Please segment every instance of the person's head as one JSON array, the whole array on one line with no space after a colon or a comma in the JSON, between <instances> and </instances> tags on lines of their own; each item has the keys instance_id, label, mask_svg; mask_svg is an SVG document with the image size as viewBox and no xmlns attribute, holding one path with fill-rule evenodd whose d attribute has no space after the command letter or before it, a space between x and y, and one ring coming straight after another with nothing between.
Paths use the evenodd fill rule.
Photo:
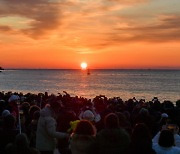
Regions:
<instances>
[{"instance_id":1,"label":"person's head","mask_svg":"<svg viewBox=\"0 0 180 154\"><path fill-rule=\"evenodd\" d=\"M5 101L1 99L0 100L0 115L5 108Z\"/></svg>"},{"instance_id":2,"label":"person's head","mask_svg":"<svg viewBox=\"0 0 180 154\"><path fill-rule=\"evenodd\" d=\"M161 116L161 118L168 118L169 117L167 113L162 113Z\"/></svg>"},{"instance_id":3,"label":"person's head","mask_svg":"<svg viewBox=\"0 0 180 154\"><path fill-rule=\"evenodd\" d=\"M60 101L53 101L50 103L50 107L56 115L58 114L61 108L61 106L62 102Z\"/></svg>"},{"instance_id":4,"label":"person's head","mask_svg":"<svg viewBox=\"0 0 180 154\"><path fill-rule=\"evenodd\" d=\"M81 120L77 123L76 127L73 132L75 134L84 135L88 135L95 136L96 135L96 131L95 128L91 122L87 120Z\"/></svg>"},{"instance_id":5,"label":"person's head","mask_svg":"<svg viewBox=\"0 0 180 154\"><path fill-rule=\"evenodd\" d=\"M36 111L40 111L40 108L36 105L32 105L29 110L29 114L31 119L33 118L33 116Z\"/></svg>"},{"instance_id":6,"label":"person's head","mask_svg":"<svg viewBox=\"0 0 180 154\"><path fill-rule=\"evenodd\" d=\"M21 108L24 114L28 114L29 108L30 108L30 104L28 102L24 102L21 104Z\"/></svg>"},{"instance_id":7,"label":"person's head","mask_svg":"<svg viewBox=\"0 0 180 154\"><path fill-rule=\"evenodd\" d=\"M143 108L141 108L139 112L140 115L145 116L149 115L149 111L147 109Z\"/></svg>"},{"instance_id":8,"label":"person's head","mask_svg":"<svg viewBox=\"0 0 180 154\"><path fill-rule=\"evenodd\" d=\"M168 118L169 117L168 114L164 113L162 113L161 116L159 123L160 123L160 126L165 125L166 125Z\"/></svg>"},{"instance_id":9,"label":"person's head","mask_svg":"<svg viewBox=\"0 0 180 154\"><path fill-rule=\"evenodd\" d=\"M92 121L94 121L95 117L95 116L91 110L87 110L83 112L85 113L82 114L82 119Z\"/></svg>"},{"instance_id":10,"label":"person's head","mask_svg":"<svg viewBox=\"0 0 180 154\"><path fill-rule=\"evenodd\" d=\"M13 96L12 94L8 100L10 106L17 106L17 104L20 99L21 98L17 95L13 94Z\"/></svg>"},{"instance_id":11,"label":"person's head","mask_svg":"<svg viewBox=\"0 0 180 154\"><path fill-rule=\"evenodd\" d=\"M143 123L138 123L140 124L136 124L134 129L132 133L131 143L134 149L136 149L136 152L134 153L151 153L152 149L152 142L150 133L148 127Z\"/></svg>"},{"instance_id":12,"label":"person's head","mask_svg":"<svg viewBox=\"0 0 180 154\"><path fill-rule=\"evenodd\" d=\"M149 130L147 126L143 123L138 123L137 125L136 123L134 130L133 128L132 136L132 140L136 141L141 140L147 140L151 139L150 131Z\"/></svg>"},{"instance_id":13,"label":"person's head","mask_svg":"<svg viewBox=\"0 0 180 154\"><path fill-rule=\"evenodd\" d=\"M106 128L110 129L119 128L119 119L117 115L113 113L109 113L111 114L106 115L104 119L104 123Z\"/></svg>"},{"instance_id":14,"label":"person's head","mask_svg":"<svg viewBox=\"0 0 180 154\"><path fill-rule=\"evenodd\" d=\"M176 107L180 108L180 100L177 100L176 103Z\"/></svg>"},{"instance_id":15,"label":"person's head","mask_svg":"<svg viewBox=\"0 0 180 154\"><path fill-rule=\"evenodd\" d=\"M127 120L127 119L123 113L119 112L115 113L117 114L119 121L119 125L122 126L123 126L123 125Z\"/></svg>"},{"instance_id":16,"label":"person's head","mask_svg":"<svg viewBox=\"0 0 180 154\"><path fill-rule=\"evenodd\" d=\"M163 147L169 147L174 146L174 136L172 131L168 130L162 130L160 134L160 135L159 139L158 144Z\"/></svg>"},{"instance_id":17,"label":"person's head","mask_svg":"<svg viewBox=\"0 0 180 154\"><path fill-rule=\"evenodd\" d=\"M33 116L33 120L38 120L40 116L40 110L39 112L38 110L34 112Z\"/></svg>"},{"instance_id":18,"label":"person's head","mask_svg":"<svg viewBox=\"0 0 180 154\"><path fill-rule=\"evenodd\" d=\"M3 120L3 127L6 129L11 129L15 128L16 119L15 118L13 115L9 114L10 115L5 116Z\"/></svg>"},{"instance_id":19,"label":"person's head","mask_svg":"<svg viewBox=\"0 0 180 154\"><path fill-rule=\"evenodd\" d=\"M5 117L9 115L10 115L10 111L8 110L4 110L1 115L3 116L1 117Z\"/></svg>"},{"instance_id":20,"label":"person's head","mask_svg":"<svg viewBox=\"0 0 180 154\"><path fill-rule=\"evenodd\" d=\"M23 134L18 134L15 139L15 144L18 149L25 149L29 147L29 142L27 137L26 134L22 133Z\"/></svg>"}]
</instances>

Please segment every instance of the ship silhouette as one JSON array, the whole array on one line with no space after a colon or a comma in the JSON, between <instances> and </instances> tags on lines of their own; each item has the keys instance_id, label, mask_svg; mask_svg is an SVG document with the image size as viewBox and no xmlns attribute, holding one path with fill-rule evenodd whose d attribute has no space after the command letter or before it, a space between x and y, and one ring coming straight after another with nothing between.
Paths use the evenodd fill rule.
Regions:
<instances>
[{"instance_id":1,"label":"ship silhouette","mask_svg":"<svg viewBox=\"0 0 180 154\"><path fill-rule=\"evenodd\" d=\"M87 75L88 75L92 74L90 73L90 69L87 69Z\"/></svg>"}]
</instances>

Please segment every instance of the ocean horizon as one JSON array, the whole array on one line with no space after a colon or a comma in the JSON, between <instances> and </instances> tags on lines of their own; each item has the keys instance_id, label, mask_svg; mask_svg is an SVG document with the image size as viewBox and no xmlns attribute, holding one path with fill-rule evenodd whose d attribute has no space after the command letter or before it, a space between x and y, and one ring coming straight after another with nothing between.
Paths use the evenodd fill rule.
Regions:
<instances>
[{"instance_id":1,"label":"ocean horizon","mask_svg":"<svg viewBox=\"0 0 180 154\"><path fill-rule=\"evenodd\" d=\"M157 71L172 71L170 70L174 71L175 70L180 71L180 68L173 68L169 67L171 68L165 67L166 68L162 67L164 68L88 68L91 70L150 70L154 71L152 70ZM80 68L2 68L5 69L1 71L12 70L83 70ZM86 71L85 69L84 71Z\"/></svg>"},{"instance_id":2,"label":"ocean horizon","mask_svg":"<svg viewBox=\"0 0 180 154\"><path fill-rule=\"evenodd\" d=\"M80 96L89 98L93 98L98 95L104 95L108 97L120 97L124 100L135 97L138 99L142 99L151 100L155 97L158 97L161 101L165 100L169 100L174 102L180 99L180 69L90 69L90 75L87 75L87 71L78 69L5 69L0 74L0 91L9 92L7 91L29 93L27 92L36 93L41 93L48 92L49 94L53 93L54 94L63 93L63 91L67 91L70 95L75 96Z\"/></svg>"}]
</instances>

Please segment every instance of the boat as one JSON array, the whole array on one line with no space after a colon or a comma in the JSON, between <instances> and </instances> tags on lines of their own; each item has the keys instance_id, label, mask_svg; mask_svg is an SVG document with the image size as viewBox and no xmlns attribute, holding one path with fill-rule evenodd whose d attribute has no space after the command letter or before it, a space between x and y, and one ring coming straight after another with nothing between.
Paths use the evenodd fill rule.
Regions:
<instances>
[{"instance_id":1,"label":"boat","mask_svg":"<svg viewBox=\"0 0 180 154\"><path fill-rule=\"evenodd\" d=\"M87 75L90 75L90 71L91 70L87 69Z\"/></svg>"}]
</instances>

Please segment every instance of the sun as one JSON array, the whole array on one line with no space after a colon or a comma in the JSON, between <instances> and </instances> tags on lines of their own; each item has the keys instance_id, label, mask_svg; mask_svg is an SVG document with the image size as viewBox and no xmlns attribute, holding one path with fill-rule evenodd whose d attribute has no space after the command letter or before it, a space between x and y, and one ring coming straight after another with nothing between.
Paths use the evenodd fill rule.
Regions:
<instances>
[{"instance_id":1,"label":"sun","mask_svg":"<svg viewBox=\"0 0 180 154\"><path fill-rule=\"evenodd\" d=\"M87 68L87 63L86 62L82 62L81 64L81 68L82 70L86 70Z\"/></svg>"}]
</instances>

